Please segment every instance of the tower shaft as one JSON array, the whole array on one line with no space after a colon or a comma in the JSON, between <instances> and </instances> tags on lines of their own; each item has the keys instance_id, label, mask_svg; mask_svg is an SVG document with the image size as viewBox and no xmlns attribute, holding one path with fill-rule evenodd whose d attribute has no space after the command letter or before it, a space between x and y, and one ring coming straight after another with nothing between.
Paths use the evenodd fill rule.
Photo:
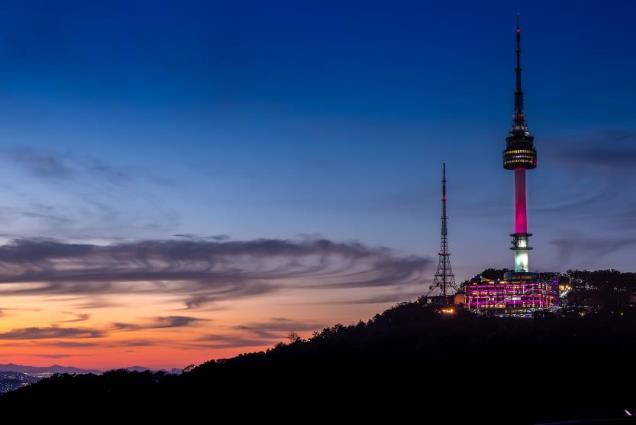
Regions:
<instances>
[{"instance_id":1,"label":"tower shaft","mask_svg":"<svg viewBox=\"0 0 636 425\"><path fill-rule=\"evenodd\" d=\"M526 170L522 168L514 169L515 185L515 212L514 229L516 234L523 234L527 233L527 223L526 200Z\"/></svg>"},{"instance_id":2,"label":"tower shaft","mask_svg":"<svg viewBox=\"0 0 636 425\"><path fill-rule=\"evenodd\" d=\"M528 252L530 248L528 245L528 237L530 236L527 231L526 193L526 170L522 168L514 169L515 185L515 209L514 222L513 247L515 254L514 268L515 272L529 272L529 257Z\"/></svg>"}]
</instances>

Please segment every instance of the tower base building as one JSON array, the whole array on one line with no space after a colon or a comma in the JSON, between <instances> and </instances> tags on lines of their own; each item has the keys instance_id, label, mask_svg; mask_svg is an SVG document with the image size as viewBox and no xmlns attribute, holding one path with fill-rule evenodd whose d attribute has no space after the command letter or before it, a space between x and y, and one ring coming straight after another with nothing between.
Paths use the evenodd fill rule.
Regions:
<instances>
[{"instance_id":1,"label":"tower base building","mask_svg":"<svg viewBox=\"0 0 636 425\"><path fill-rule=\"evenodd\" d=\"M509 316L528 316L537 311L553 309L559 305L559 277L542 281L537 273L528 273L508 272L503 281L496 281L482 280L481 282L467 285L465 289L465 308L475 312Z\"/></svg>"}]
</instances>

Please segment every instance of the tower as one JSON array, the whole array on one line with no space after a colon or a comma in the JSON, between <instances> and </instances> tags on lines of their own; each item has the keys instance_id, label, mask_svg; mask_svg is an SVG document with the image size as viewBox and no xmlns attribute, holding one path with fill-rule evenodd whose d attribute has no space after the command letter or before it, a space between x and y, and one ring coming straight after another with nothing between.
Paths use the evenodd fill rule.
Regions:
<instances>
[{"instance_id":1,"label":"tower","mask_svg":"<svg viewBox=\"0 0 636 425\"><path fill-rule=\"evenodd\" d=\"M447 220L448 220L446 208L446 171L445 162L442 165L442 200L441 231L441 243L440 250L438 254L439 258L437 270L434 276L433 288L439 288L443 297L447 297L449 288L455 289L455 282L450 261L450 254L448 250Z\"/></svg>"},{"instance_id":2,"label":"tower","mask_svg":"<svg viewBox=\"0 0 636 425\"><path fill-rule=\"evenodd\" d=\"M512 126L506 139L506 148L503 153L503 167L514 172L514 231L511 235L515 261L514 271L505 273L503 280L490 280L480 277L479 281L470 283L465 286L465 305L468 310L480 313L486 312L504 316L512 316L531 317L537 311L558 308L559 301L558 278L547 278L529 271L528 254L530 250L526 206L526 171L537 167L537 154L533 144L534 138L529 132L523 108L523 94L521 82L521 31L517 17L516 33L516 65L515 70L516 82L514 96L514 110Z\"/></svg>"},{"instance_id":3,"label":"tower","mask_svg":"<svg viewBox=\"0 0 636 425\"><path fill-rule=\"evenodd\" d=\"M516 66L515 70L516 82L514 96L514 110L512 127L506 140L506 148L503 153L503 168L514 171L514 232L512 236L512 249L515 255L514 264L515 273L529 273L529 251L533 248L529 247L529 239L531 235L528 231L526 205L526 170L533 169L537 167L537 154L533 144L534 138L529 132L523 108L523 94L521 82L521 30L517 16L516 35Z\"/></svg>"}]
</instances>

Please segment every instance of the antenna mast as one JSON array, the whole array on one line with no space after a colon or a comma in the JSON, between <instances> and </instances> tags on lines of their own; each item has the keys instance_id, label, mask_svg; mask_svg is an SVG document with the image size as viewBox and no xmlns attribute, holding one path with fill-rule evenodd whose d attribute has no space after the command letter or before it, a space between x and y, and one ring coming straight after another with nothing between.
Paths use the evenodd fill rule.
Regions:
<instances>
[{"instance_id":1,"label":"antenna mast","mask_svg":"<svg viewBox=\"0 0 636 425\"><path fill-rule=\"evenodd\" d=\"M439 258L438 264L433 283L432 288L439 288L443 297L447 296L450 289L456 289L455 281L450 262L450 254L448 250L448 234L447 221L448 221L446 204L447 200L446 193L446 167L444 162L442 165L442 205L441 228L441 246L438 254Z\"/></svg>"}]
</instances>

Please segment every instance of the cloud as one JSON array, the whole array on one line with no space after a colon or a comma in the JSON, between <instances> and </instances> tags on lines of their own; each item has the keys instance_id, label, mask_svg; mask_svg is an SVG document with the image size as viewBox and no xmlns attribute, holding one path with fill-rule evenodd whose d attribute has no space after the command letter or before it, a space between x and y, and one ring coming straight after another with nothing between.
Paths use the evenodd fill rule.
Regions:
<instances>
[{"instance_id":1,"label":"cloud","mask_svg":"<svg viewBox=\"0 0 636 425\"><path fill-rule=\"evenodd\" d=\"M562 213L566 211L589 211L590 206L606 204L613 199L620 193L619 186L615 181L610 181L602 187L598 189L588 188L582 195L573 195L565 197L565 200L560 200L556 202L538 206L535 210L542 213Z\"/></svg>"},{"instance_id":2,"label":"cloud","mask_svg":"<svg viewBox=\"0 0 636 425\"><path fill-rule=\"evenodd\" d=\"M636 165L636 148L632 147L621 148L603 147L587 147L589 148L580 149L571 153L569 158L570 162L616 168L630 168Z\"/></svg>"},{"instance_id":3,"label":"cloud","mask_svg":"<svg viewBox=\"0 0 636 425\"><path fill-rule=\"evenodd\" d=\"M636 182L636 174L632 172L636 164L636 130L607 130L563 139L549 140L544 146L546 161L554 162L551 169L558 174L560 191L543 191L548 197L541 200L535 208L538 213L549 214L568 215L567 223L585 223L581 227L612 232L618 230L622 232L633 224L634 200L631 189ZM621 235L616 235L619 240Z\"/></svg>"},{"instance_id":4,"label":"cloud","mask_svg":"<svg viewBox=\"0 0 636 425\"><path fill-rule=\"evenodd\" d=\"M124 340L120 340L110 341L106 340L92 341L66 341L62 340L60 341L40 342L37 344L54 347L63 348L90 348L94 347L107 348L134 347L143 347L156 345L160 343L165 346L165 341L160 341L160 342L144 339L128 339Z\"/></svg>"},{"instance_id":5,"label":"cloud","mask_svg":"<svg viewBox=\"0 0 636 425\"><path fill-rule=\"evenodd\" d=\"M9 174L18 176L20 184L5 185L4 192L12 200L0 208L0 218L8 229L25 234L79 239L90 237L104 239L129 238L132 233L138 236L172 232L178 227L179 217L177 212L164 202L166 186L175 186L175 182L154 173L161 173L142 164L123 165L107 163L104 159L64 151L48 150L38 146L20 145L0 148L0 161Z\"/></svg>"},{"instance_id":6,"label":"cloud","mask_svg":"<svg viewBox=\"0 0 636 425\"><path fill-rule=\"evenodd\" d=\"M400 256L385 248L374 248L355 242L339 243L323 239L307 239L296 241L273 239L259 239L250 241L186 240L159 240L101 245L64 242L46 239L18 239L0 247L0 295L67 295L90 301L112 294L170 294L181 298L187 308L197 308L214 302L266 295L287 288L353 288L396 287L425 281L432 259L413 256Z\"/></svg>"},{"instance_id":7,"label":"cloud","mask_svg":"<svg viewBox=\"0 0 636 425\"><path fill-rule=\"evenodd\" d=\"M60 358L77 357L83 356L85 355L73 354L63 354L59 353L61 354L34 354L34 356L38 357L56 359Z\"/></svg>"},{"instance_id":8,"label":"cloud","mask_svg":"<svg viewBox=\"0 0 636 425\"><path fill-rule=\"evenodd\" d=\"M173 181L163 176L156 176L141 168L116 166L109 164L98 158L76 156L69 152L62 152L37 148L26 145L21 145L1 149L0 153L10 165L19 167L34 176L47 179L54 178L74 179L85 183L87 177L108 183L118 185L129 183L133 181L141 181L160 186L170 186L175 185Z\"/></svg>"},{"instance_id":9,"label":"cloud","mask_svg":"<svg viewBox=\"0 0 636 425\"><path fill-rule=\"evenodd\" d=\"M85 338L97 338L104 335L102 331L88 328L68 328L53 326L49 327L31 327L14 329L6 332L0 333L0 340L26 340L45 339L68 338L76 338L80 339Z\"/></svg>"},{"instance_id":10,"label":"cloud","mask_svg":"<svg viewBox=\"0 0 636 425\"><path fill-rule=\"evenodd\" d=\"M143 347L156 345L156 342L154 341L142 339L134 339L130 340L127 340L107 342L106 344L100 344L100 346L113 347Z\"/></svg>"},{"instance_id":11,"label":"cloud","mask_svg":"<svg viewBox=\"0 0 636 425\"><path fill-rule=\"evenodd\" d=\"M226 334L210 334L199 337L197 340L188 345L199 348L208 348L213 349L255 347L270 346L286 339L292 332L297 333L311 331L317 331L325 327L323 324L311 321L300 321L279 317L274 317L269 320L260 322L255 322L234 326L232 329L234 333Z\"/></svg>"},{"instance_id":12,"label":"cloud","mask_svg":"<svg viewBox=\"0 0 636 425\"><path fill-rule=\"evenodd\" d=\"M284 318L272 318L271 320L264 322L258 322L235 326L235 329L246 332L253 335L266 340L279 339L286 337L289 333L294 332L313 331L324 328L323 324L312 322L302 322Z\"/></svg>"},{"instance_id":13,"label":"cloud","mask_svg":"<svg viewBox=\"0 0 636 425\"><path fill-rule=\"evenodd\" d=\"M365 298L352 300L334 301L338 303L349 304L379 304L396 303L416 299L423 295L422 291L412 291L408 292L400 291L396 291L398 292L393 292Z\"/></svg>"},{"instance_id":14,"label":"cloud","mask_svg":"<svg viewBox=\"0 0 636 425\"><path fill-rule=\"evenodd\" d=\"M604 238L586 237L574 237L554 239L550 242L557 248L557 253L561 264L568 264L574 259L583 264L588 264L623 249L636 245L636 238L632 237Z\"/></svg>"},{"instance_id":15,"label":"cloud","mask_svg":"<svg viewBox=\"0 0 636 425\"><path fill-rule=\"evenodd\" d=\"M252 337L240 335L207 335L197 340L201 342L190 345L199 348L221 349L228 348L235 348L254 347L271 345L278 341L275 339L265 339L256 337Z\"/></svg>"},{"instance_id":16,"label":"cloud","mask_svg":"<svg viewBox=\"0 0 636 425\"><path fill-rule=\"evenodd\" d=\"M62 323L70 323L86 321L90 319L91 315L89 314L84 314L68 313L74 316L74 318L61 321L59 322Z\"/></svg>"},{"instance_id":17,"label":"cloud","mask_svg":"<svg viewBox=\"0 0 636 425\"><path fill-rule=\"evenodd\" d=\"M79 301L75 306L76 308L81 309L97 309L113 307L117 306L117 303L107 300L102 296L91 296L87 297L83 295L75 298L75 300Z\"/></svg>"},{"instance_id":18,"label":"cloud","mask_svg":"<svg viewBox=\"0 0 636 425\"><path fill-rule=\"evenodd\" d=\"M130 330L153 329L173 328L190 326L208 321L209 320L188 316L167 316L165 317L157 317L146 323L126 323L118 322L113 324L114 328L120 330Z\"/></svg>"},{"instance_id":19,"label":"cloud","mask_svg":"<svg viewBox=\"0 0 636 425\"><path fill-rule=\"evenodd\" d=\"M171 235L174 237L195 240L205 240L226 241L231 239L231 237L230 236L226 234L222 234L209 236L201 236L193 234L187 233L189 234L184 234L180 233L182 234L177 234Z\"/></svg>"},{"instance_id":20,"label":"cloud","mask_svg":"<svg viewBox=\"0 0 636 425\"><path fill-rule=\"evenodd\" d=\"M621 131L606 131L588 135L577 138L577 140L558 143L551 153L557 159L573 166L584 167L586 171L596 168L610 168L614 170L626 168L628 169L636 165L636 131L628 130Z\"/></svg>"},{"instance_id":21,"label":"cloud","mask_svg":"<svg viewBox=\"0 0 636 425\"><path fill-rule=\"evenodd\" d=\"M78 341L55 341L41 345L53 346L63 348L82 348L99 346L103 346L103 343Z\"/></svg>"},{"instance_id":22,"label":"cloud","mask_svg":"<svg viewBox=\"0 0 636 425\"><path fill-rule=\"evenodd\" d=\"M19 146L5 149L1 152L9 162L15 165L21 166L33 175L40 177L67 177L71 175L72 171L68 164L67 156L62 154L35 150L34 148L26 146Z\"/></svg>"}]
</instances>

